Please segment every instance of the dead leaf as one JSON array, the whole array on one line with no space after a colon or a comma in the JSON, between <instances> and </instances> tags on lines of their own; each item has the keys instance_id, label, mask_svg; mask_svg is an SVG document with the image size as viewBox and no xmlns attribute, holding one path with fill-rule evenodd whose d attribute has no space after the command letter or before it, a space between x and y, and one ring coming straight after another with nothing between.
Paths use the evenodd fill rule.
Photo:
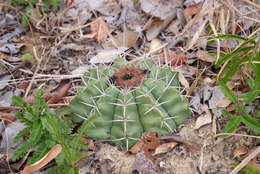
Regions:
<instances>
[{"instance_id":1,"label":"dead leaf","mask_svg":"<svg viewBox=\"0 0 260 174\"><path fill-rule=\"evenodd\" d=\"M248 153L249 150L247 146L240 146L236 148L233 153L233 159L237 157L239 157Z\"/></svg>"},{"instance_id":2,"label":"dead leaf","mask_svg":"<svg viewBox=\"0 0 260 174\"><path fill-rule=\"evenodd\" d=\"M0 59L5 59L9 56L8 55L1 52L0 53Z\"/></svg>"},{"instance_id":3,"label":"dead leaf","mask_svg":"<svg viewBox=\"0 0 260 174\"><path fill-rule=\"evenodd\" d=\"M96 10L102 14L108 16L112 15L116 15L120 13L121 11L121 6L116 2L108 2L102 5L102 6L97 8Z\"/></svg>"},{"instance_id":4,"label":"dead leaf","mask_svg":"<svg viewBox=\"0 0 260 174\"><path fill-rule=\"evenodd\" d=\"M56 145L51 148L51 149L42 159L35 163L29 166L26 166L22 172L22 174L29 174L33 172L38 170L44 166L57 156L62 150L62 146L59 144Z\"/></svg>"},{"instance_id":5,"label":"dead leaf","mask_svg":"<svg viewBox=\"0 0 260 174\"><path fill-rule=\"evenodd\" d=\"M108 49L105 49L101 51L95 56L91 58L90 62L91 64L104 63L109 63L114 62L115 59L119 57L119 56L122 52L117 49L112 48L112 49L110 48L106 48Z\"/></svg>"},{"instance_id":6,"label":"dead leaf","mask_svg":"<svg viewBox=\"0 0 260 174\"><path fill-rule=\"evenodd\" d=\"M5 124L6 125L14 121L16 118L15 114L9 113L0 112L0 121L3 120Z\"/></svg>"},{"instance_id":7,"label":"dead leaf","mask_svg":"<svg viewBox=\"0 0 260 174\"><path fill-rule=\"evenodd\" d=\"M225 107L224 108L230 105L231 103L231 101L226 97L224 97L224 98L220 100L216 103L215 104L213 108L221 107Z\"/></svg>"},{"instance_id":8,"label":"dead leaf","mask_svg":"<svg viewBox=\"0 0 260 174\"><path fill-rule=\"evenodd\" d=\"M189 87L189 83L188 82L182 73L183 72L179 72L178 74L178 78L180 82L185 88L186 89L190 88Z\"/></svg>"},{"instance_id":9,"label":"dead leaf","mask_svg":"<svg viewBox=\"0 0 260 174\"><path fill-rule=\"evenodd\" d=\"M162 47L163 43L162 41L156 38L152 40L149 47L149 53L154 52L154 54L159 53L162 51L162 48L158 50L157 49L161 47Z\"/></svg>"},{"instance_id":10,"label":"dead leaf","mask_svg":"<svg viewBox=\"0 0 260 174\"><path fill-rule=\"evenodd\" d=\"M174 142L170 142L168 143L164 143L160 145L156 148L154 153L153 156L158 155L169 152L169 151L175 147L178 143Z\"/></svg>"},{"instance_id":11,"label":"dead leaf","mask_svg":"<svg viewBox=\"0 0 260 174\"><path fill-rule=\"evenodd\" d=\"M148 132L144 132L141 138L129 151L129 152L133 153L137 153L141 151L144 151L146 157L148 158L154 162L155 161L153 157L150 152L152 151L150 150L154 150L161 144L158 139L160 137L159 135L157 136L155 131L146 131Z\"/></svg>"},{"instance_id":12,"label":"dead leaf","mask_svg":"<svg viewBox=\"0 0 260 174\"><path fill-rule=\"evenodd\" d=\"M199 129L199 128L212 122L212 117L211 119L212 116L208 114L204 114L200 116L199 116L196 121L196 123L194 129Z\"/></svg>"},{"instance_id":13,"label":"dead leaf","mask_svg":"<svg viewBox=\"0 0 260 174\"><path fill-rule=\"evenodd\" d=\"M56 91L51 93L49 92L45 92L42 97L48 104L53 104L58 102L62 100L62 98L66 96L72 84L71 82L70 82L66 84L61 87L57 87L60 88ZM29 96L24 98L25 102L31 105L34 103L34 96Z\"/></svg>"},{"instance_id":14,"label":"dead leaf","mask_svg":"<svg viewBox=\"0 0 260 174\"><path fill-rule=\"evenodd\" d=\"M107 38L109 34L108 31L109 33L109 25L106 23L105 22L103 18L101 17L99 17L99 18L94 21L96 22L91 23L90 28L91 26L91 34L95 34L95 37L94 38L99 42Z\"/></svg>"},{"instance_id":15,"label":"dead leaf","mask_svg":"<svg viewBox=\"0 0 260 174\"><path fill-rule=\"evenodd\" d=\"M130 48L134 46L139 37L139 33L135 32L125 29L123 32L119 32L114 38L115 43L116 43L115 47L123 47Z\"/></svg>"},{"instance_id":16,"label":"dead leaf","mask_svg":"<svg viewBox=\"0 0 260 174\"><path fill-rule=\"evenodd\" d=\"M61 101L63 97L67 96L67 94L72 84L72 82L70 82L68 83L63 86L57 91L52 94L51 97L47 102L49 104L57 103L57 102Z\"/></svg>"},{"instance_id":17,"label":"dead leaf","mask_svg":"<svg viewBox=\"0 0 260 174\"><path fill-rule=\"evenodd\" d=\"M141 3L141 7L143 11L153 16L160 18L160 19L164 20L170 17L176 17L177 9L177 8L182 6L183 1L181 0L170 1L152 0L142 0Z\"/></svg>"},{"instance_id":18,"label":"dead leaf","mask_svg":"<svg viewBox=\"0 0 260 174\"><path fill-rule=\"evenodd\" d=\"M196 14L201 10L203 3L202 2L195 5L188 6L184 11L184 15L186 18L190 16L192 16Z\"/></svg>"}]
</instances>

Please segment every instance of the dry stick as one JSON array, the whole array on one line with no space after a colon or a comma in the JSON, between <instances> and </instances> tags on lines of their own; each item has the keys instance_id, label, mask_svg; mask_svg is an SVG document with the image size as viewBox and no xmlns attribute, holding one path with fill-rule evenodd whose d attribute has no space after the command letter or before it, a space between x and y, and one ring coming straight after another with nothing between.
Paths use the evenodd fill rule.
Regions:
<instances>
[{"instance_id":1,"label":"dry stick","mask_svg":"<svg viewBox=\"0 0 260 174\"><path fill-rule=\"evenodd\" d=\"M209 14L209 23L214 34L215 36L219 35L217 33L217 31L215 27L213 22L213 18L214 10L211 10ZM217 39L217 61L219 59L220 55L220 41L221 40Z\"/></svg>"},{"instance_id":2,"label":"dry stick","mask_svg":"<svg viewBox=\"0 0 260 174\"><path fill-rule=\"evenodd\" d=\"M186 96L187 94L188 96L192 94L193 91L197 85L198 81L206 69L207 68L204 68L201 73L198 74L198 75L192 84L187 92Z\"/></svg>"},{"instance_id":3,"label":"dry stick","mask_svg":"<svg viewBox=\"0 0 260 174\"><path fill-rule=\"evenodd\" d=\"M189 43L189 44L185 50L184 52L186 52L191 49L199 38L200 35L202 31L207 23L209 19L208 17L201 25L200 27L194 35L190 42Z\"/></svg>"},{"instance_id":4,"label":"dry stick","mask_svg":"<svg viewBox=\"0 0 260 174\"><path fill-rule=\"evenodd\" d=\"M70 32L85 28L86 27L87 27L96 22L96 21L97 20L93 21L87 24L80 26L72 27L74 28L68 27L70 28L66 27L67 28L63 27L59 27L59 28L61 31L62 32Z\"/></svg>"},{"instance_id":5,"label":"dry stick","mask_svg":"<svg viewBox=\"0 0 260 174\"><path fill-rule=\"evenodd\" d=\"M31 80L29 85L28 86L26 90L25 96L23 97L27 97L28 94L31 89L33 82L37 73L40 69L41 62L42 58L42 55L40 59L39 58L36 51L36 49L33 45L33 50L34 56L37 61L37 66L32 78L32 80Z\"/></svg>"},{"instance_id":6,"label":"dry stick","mask_svg":"<svg viewBox=\"0 0 260 174\"><path fill-rule=\"evenodd\" d=\"M260 146L258 146L254 151L241 162L236 168L232 170L230 174L236 174L244 167L254 158L260 153Z\"/></svg>"},{"instance_id":7,"label":"dry stick","mask_svg":"<svg viewBox=\"0 0 260 174\"><path fill-rule=\"evenodd\" d=\"M23 169L22 174L29 174L33 172L38 170L43 167L47 164L59 154L62 150L62 146L60 144L56 144L56 145L52 147L50 151L42 158L40 160L29 166L27 166Z\"/></svg>"},{"instance_id":8,"label":"dry stick","mask_svg":"<svg viewBox=\"0 0 260 174\"><path fill-rule=\"evenodd\" d=\"M193 25L195 25L201 17L207 14L210 4L211 6L211 1L209 0L205 2L207 2L207 3L203 9L198 12L200 13L196 14L196 15L193 20L192 20L189 22L188 23L184 28L181 34L179 35L183 35L188 29L193 27Z\"/></svg>"},{"instance_id":9,"label":"dry stick","mask_svg":"<svg viewBox=\"0 0 260 174\"><path fill-rule=\"evenodd\" d=\"M248 0L242 0L253 6L259 9L260 9L260 6Z\"/></svg>"},{"instance_id":10,"label":"dry stick","mask_svg":"<svg viewBox=\"0 0 260 174\"><path fill-rule=\"evenodd\" d=\"M235 7L234 6L233 4L228 4L224 2L223 2L228 8L233 9L239 14L245 18L256 22L259 23L260 23L260 20L259 20L249 17L242 13Z\"/></svg>"},{"instance_id":11,"label":"dry stick","mask_svg":"<svg viewBox=\"0 0 260 174\"><path fill-rule=\"evenodd\" d=\"M260 136L246 135L242 134L230 133L221 133L217 134L214 136L215 138L219 136L226 136L224 135L233 136L240 136L244 137L255 138L260 139Z\"/></svg>"}]
</instances>

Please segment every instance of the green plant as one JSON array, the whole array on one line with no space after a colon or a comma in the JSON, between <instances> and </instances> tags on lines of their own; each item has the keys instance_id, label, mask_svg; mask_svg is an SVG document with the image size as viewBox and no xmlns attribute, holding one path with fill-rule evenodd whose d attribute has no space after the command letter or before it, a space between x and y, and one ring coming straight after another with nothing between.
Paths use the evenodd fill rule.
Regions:
<instances>
[{"instance_id":1,"label":"green plant","mask_svg":"<svg viewBox=\"0 0 260 174\"><path fill-rule=\"evenodd\" d=\"M222 112L224 116L233 116L227 123L223 131L224 133L228 133L232 132L239 126L241 122L251 129L257 134L260 134L260 122L247 112L248 105L249 105L256 100L260 93L260 59L259 46L260 42L259 35L255 36L256 37L247 38L235 35L224 34L216 37L216 39L227 39L225 38L233 39L237 39L242 41L240 45L236 49L229 53L221 55L219 59L216 62L216 66L217 68L221 67L221 71L218 75L218 79L217 83L220 87L225 96L234 104L234 114L229 113L225 108ZM247 68L247 83L250 88L248 92L237 95L232 91L231 91L227 85L227 83L234 75L236 72L245 67Z\"/></svg>"},{"instance_id":2,"label":"green plant","mask_svg":"<svg viewBox=\"0 0 260 174\"><path fill-rule=\"evenodd\" d=\"M125 65L128 63L123 59L118 59L112 67L102 66L95 68L84 74L83 79L83 83L86 87L80 89L76 97L71 101L70 106L72 111L73 121L78 122L89 119L94 115L98 118L94 123L89 131L85 135L93 139L106 140L110 140L127 148L127 149L134 145L141 136L144 131L152 130L162 135L170 133L180 124L184 122L191 114L188 101L184 96L180 95L181 88L178 81L176 72L172 72L169 67L155 65L151 60L147 60L140 62L135 66Z\"/></svg>"},{"instance_id":3,"label":"green plant","mask_svg":"<svg viewBox=\"0 0 260 174\"><path fill-rule=\"evenodd\" d=\"M58 8L60 1L61 0L44 0L40 1L34 0L12 0L13 3L22 4L22 5L26 5L26 7L24 11L24 14L22 18L22 25L23 27L27 27L29 25L29 21L39 22L42 16L42 13L47 12L49 12L51 8L51 6L55 8L56 9Z\"/></svg>"},{"instance_id":4,"label":"green plant","mask_svg":"<svg viewBox=\"0 0 260 174\"><path fill-rule=\"evenodd\" d=\"M239 173L244 174L259 174L258 170L254 168L247 165L239 171L241 172ZM238 163L233 163L232 166L235 167L239 165Z\"/></svg>"},{"instance_id":5,"label":"green plant","mask_svg":"<svg viewBox=\"0 0 260 174\"><path fill-rule=\"evenodd\" d=\"M87 144L83 143L81 139L82 135L86 132L95 118L93 117L83 123L76 135L72 136L68 135L71 133L72 127L70 126L64 121L55 116L54 112L50 110L46 102L42 99L43 89L34 95L34 104L31 106L26 103L21 97L15 96L12 98L15 105L21 107L21 111L16 114L18 120L19 120L27 126L22 131L18 133L14 140L16 142L22 138L26 138L26 140L15 152L12 158L14 162L15 161L21 158L32 148L37 147L37 150L33 154L32 158L30 159L29 164L32 164L40 160L54 145L59 144L62 146L62 152L56 157L56 161L57 165L48 172L51 173L72 173L70 174L78 173L78 169L75 167L75 163L82 157L86 156L86 154L80 152L81 149L87 149Z\"/></svg>"}]
</instances>

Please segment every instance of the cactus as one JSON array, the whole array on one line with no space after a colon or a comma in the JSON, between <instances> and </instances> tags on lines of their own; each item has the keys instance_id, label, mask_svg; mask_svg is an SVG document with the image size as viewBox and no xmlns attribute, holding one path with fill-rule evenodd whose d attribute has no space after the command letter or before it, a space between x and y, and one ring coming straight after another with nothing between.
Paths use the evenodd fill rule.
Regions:
<instances>
[{"instance_id":1,"label":"cactus","mask_svg":"<svg viewBox=\"0 0 260 174\"><path fill-rule=\"evenodd\" d=\"M85 86L80 90L75 98L71 101L70 106L72 113L72 119L76 122L81 122L89 118L93 115L99 116L98 117L86 134L87 137L100 140L110 140L127 148L132 147L139 139L144 131L152 130L162 135L172 133L175 128L186 120L191 114L188 101L184 96L180 94L182 89L179 84L176 72L172 72L169 67L156 65L150 60L143 61L134 66L129 64L123 59L118 59L113 66L100 66L92 69L84 74L82 81Z\"/></svg>"}]
</instances>

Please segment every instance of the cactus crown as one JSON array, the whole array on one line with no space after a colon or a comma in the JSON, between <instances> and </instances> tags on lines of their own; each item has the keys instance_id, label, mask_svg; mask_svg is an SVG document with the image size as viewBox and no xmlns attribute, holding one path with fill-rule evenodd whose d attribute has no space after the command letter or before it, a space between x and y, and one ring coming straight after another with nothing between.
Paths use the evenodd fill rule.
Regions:
<instances>
[{"instance_id":1,"label":"cactus crown","mask_svg":"<svg viewBox=\"0 0 260 174\"><path fill-rule=\"evenodd\" d=\"M118 59L112 67L102 66L97 67L84 74L82 80L85 87L79 90L78 94L71 102L70 107L73 113L72 117L75 122L80 122L89 118L93 115L99 116L92 126L92 128L85 135L91 138L102 140L110 140L127 148L127 149L134 145L141 136L144 131L152 130L164 135L173 132L174 129L191 115L189 108L188 100L180 94L181 88L177 79L176 72L172 72L167 66L154 65L151 60L147 60L140 62L135 66L125 66L125 59Z\"/></svg>"},{"instance_id":2,"label":"cactus crown","mask_svg":"<svg viewBox=\"0 0 260 174\"><path fill-rule=\"evenodd\" d=\"M141 85L145 79L148 73L148 71L147 70L143 70L137 67L134 67L126 66L122 68L121 68L115 72L113 76L109 79L112 79L112 83L113 81L115 83L117 87L126 88L136 87Z\"/></svg>"}]
</instances>

